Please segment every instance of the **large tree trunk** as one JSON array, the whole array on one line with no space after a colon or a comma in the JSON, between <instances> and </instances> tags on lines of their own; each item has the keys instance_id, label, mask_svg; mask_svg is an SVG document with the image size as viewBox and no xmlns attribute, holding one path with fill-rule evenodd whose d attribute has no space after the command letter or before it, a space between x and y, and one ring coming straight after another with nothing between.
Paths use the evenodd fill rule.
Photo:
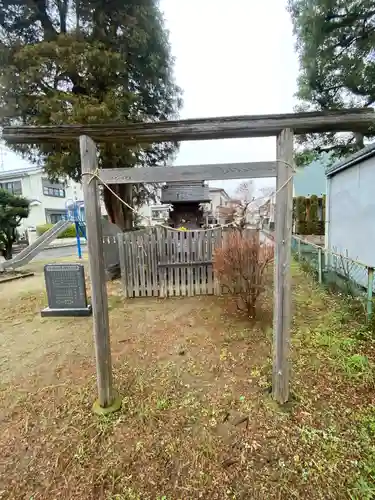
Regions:
<instances>
[{"instance_id":1,"label":"large tree trunk","mask_svg":"<svg viewBox=\"0 0 375 500\"><path fill-rule=\"evenodd\" d=\"M104 188L104 202L110 221L118 226L124 231L131 230L133 226L133 212L110 192L108 189ZM133 206L132 191L132 184L120 184L116 185L111 185L111 189L123 200L129 205Z\"/></svg>"},{"instance_id":2,"label":"large tree trunk","mask_svg":"<svg viewBox=\"0 0 375 500\"><path fill-rule=\"evenodd\" d=\"M1 253L5 260L9 260L12 259L12 252L13 242L6 242L1 250Z\"/></svg>"},{"instance_id":3,"label":"large tree trunk","mask_svg":"<svg viewBox=\"0 0 375 500\"><path fill-rule=\"evenodd\" d=\"M16 229L14 228L8 228L6 229L5 229L1 239L2 247L0 251L5 260L9 260L13 258L12 257L13 244L16 240Z\"/></svg>"}]
</instances>

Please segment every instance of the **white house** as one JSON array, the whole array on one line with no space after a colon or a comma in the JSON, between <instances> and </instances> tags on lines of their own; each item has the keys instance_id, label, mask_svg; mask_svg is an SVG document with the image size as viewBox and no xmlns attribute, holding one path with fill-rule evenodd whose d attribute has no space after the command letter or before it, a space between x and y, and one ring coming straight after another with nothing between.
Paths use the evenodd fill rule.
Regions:
<instances>
[{"instance_id":1,"label":"white house","mask_svg":"<svg viewBox=\"0 0 375 500\"><path fill-rule=\"evenodd\" d=\"M68 179L57 183L51 183L42 168L28 168L9 171L0 171L0 188L5 189L16 195L20 195L30 200L30 214L28 218L23 220L19 229L19 233L24 233L28 228L35 229L36 226L48 223L54 224L66 216L66 210L67 202L72 201L83 201L83 196L81 184Z\"/></svg>"},{"instance_id":2,"label":"white house","mask_svg":"<svg viewBox=\"0 0 375 500\"><path fill-rule=\"evenodd\" d=\"M165 224L169 217L170 205L153 203L149 203L141 206L137 211L141 218L140 224L144 226L154 226L158 224Z\"/></svg>"},{"instance_id":3,"label":"white house","mask_svg":"<svg viewBox=\"0 0 375 500\"><path fill-rule=\"evenodd\" d=\"M231 199L224 189L220 188L210 187L209 190L209 197L211 201L203 205L206 216L209 223L224 223L223 217L220 213L220 207L225 207L230 203Z\"/></svg>"},{"instance_id":4,"label":"white house","mask_svg":"<svg viewBox=\"0 0 375 500\"><path fill-rule=\"evenodd\" d=\"M265 202L260 205L258 209L259 211L259 222L263 228L264 227L273 230L275 225L276 203L276 195L274 192Z\"/></svg>"},{"instance_id":5,"label":"white house","mask_svg":"<svg viewBox=\"0 0 375 500\"><path fill-rule=\"evenodd\" d=\"M375 178L375 144L372 144L344 160L326 169L327 181L326 216L325 247L361 262L368 266L375 267L375 198L374 194Z\"/></svg>"},{"instance_id":6,"label":"white house","mask_svg":"<svg viewBox=\"0 0 375 500\"><path fill-rule=\"evenodd\" d=\"M147 186L150 191L155 190L155 197L156 201L150 201L144 204L136 209L140 219L139 223L143 226L154 226L158 224L165 224L169 217L170 205L161 203L161 188L147 185Z\"/></svg>"},{"instance_id":7,"label":"white house","mask_svg":"<svg viewBox=\"0 0 375 500\"><path fill-rule=\"evenodd\" d=\"M220 188L209 187L209 193L211 200L210 204L210 208L213 214L217 214L217 211L219 207L226 206L231 199L230 197L224 189Z\"/></svg>"}]
</instances>

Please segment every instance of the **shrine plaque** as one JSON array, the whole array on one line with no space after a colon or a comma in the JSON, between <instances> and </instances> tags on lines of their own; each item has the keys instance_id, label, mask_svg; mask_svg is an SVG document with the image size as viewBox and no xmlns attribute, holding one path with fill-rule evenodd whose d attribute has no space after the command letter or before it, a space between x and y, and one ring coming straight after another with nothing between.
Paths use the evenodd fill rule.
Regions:
<instances>
[{"instance_id":1,"label":"shrine plaque","mask_svg":"<svg viewBox=\"0 0 375 500\"><path fill-rule=\"evenodd\" d=\"M87 303L87 299L85 282L84 267L82 264L48 264L44 267L45 279L48 301L48 307L42 311L42 316L87 316L91 314L91 307Z\"/></svg>"}]
</instances>

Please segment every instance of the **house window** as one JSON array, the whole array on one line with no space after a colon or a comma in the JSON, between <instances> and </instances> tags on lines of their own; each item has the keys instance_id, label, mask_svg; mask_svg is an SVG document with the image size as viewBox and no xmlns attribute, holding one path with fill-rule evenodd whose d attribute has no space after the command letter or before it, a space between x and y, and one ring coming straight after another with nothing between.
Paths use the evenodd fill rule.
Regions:
<instances>
[{"instance_id":1,"label":"house window","mask_svg":"<svg viewBox=\"0 0 375 500\"><path fill-rule=\"evenodd\" d=\"M43 194L46 196L65 198L65 188L63 184L61 183L52 183L47 179L42 179L43 190Z\"/></svg>"},{"instance_id":2,"label":"house window","mask_svg":"<svg viewBox=\"0 0 375 500\"><path fill-rule=\"evenodd\" d=\"M152 210L152 218L155 219L161 219L165 218L167 214L166 211L162 210Z\"/></svg>"},{"instance_id":3,"label":"house window","mask_svg":"<svg viewBox=\"0 0 375 500\"><path fill-rule=\"evenodd\" d=\"M62 213L54 212L53 213L49 213L47 218L49 219L49 223L54 224L55 224L61 220L64 220L66 217L65 213L61 212Z\"/></svg>"},{"instance_id":4,"label":"house window","mask_svg":"<svg viewBox=\"0 0 375 500\"><path fill-rule=\"evenodd\" d=\"M11 181L13 182L8 182L0 183L0 188L5 190L13 194L18 196L22 195L22 186L21 181Z\"/></svg>"}]
</instances>

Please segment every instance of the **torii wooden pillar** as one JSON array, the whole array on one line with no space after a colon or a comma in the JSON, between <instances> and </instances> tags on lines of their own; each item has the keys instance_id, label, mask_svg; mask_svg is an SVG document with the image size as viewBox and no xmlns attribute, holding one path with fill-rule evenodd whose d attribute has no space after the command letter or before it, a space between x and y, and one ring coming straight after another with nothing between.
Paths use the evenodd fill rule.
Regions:
<instances>
[{"instance_id":1,"label":"torii wooden pillar","mask_svg":"<svg viewBox=\"0 0 375 500\"><path fill-rule=\"evenodd\" d=\"M289 360L290 346L291 311L291 273L290 269L291 259L292 222L293 202L293 178L294 164L293 153L293 130L285 129L278 135L276 151L277 163L276 204L275 233L274 291L273 340L273 376L272 391L274 399L281 405L289 400L289 380L290 364Z\"/></svg>"},{"instance_id":2,"label":"torii wooden pillar","mask_svg":"<svg viewBox=\"0 0 375 500\"><path fill-rule=\"evenodd\" d=\"M104 259L103 238L100 202L97 178L93 175L97 169L97 149L93 140L86 136L80 136L80 149L86 225L92 300L93 318L93 327L96 363L98 397L93 406L94 413L103 414L118 410L121 406L121 398L114 392L113 383L109 325L108 300L106 283Z\"/></svg>"}]
</instances>

